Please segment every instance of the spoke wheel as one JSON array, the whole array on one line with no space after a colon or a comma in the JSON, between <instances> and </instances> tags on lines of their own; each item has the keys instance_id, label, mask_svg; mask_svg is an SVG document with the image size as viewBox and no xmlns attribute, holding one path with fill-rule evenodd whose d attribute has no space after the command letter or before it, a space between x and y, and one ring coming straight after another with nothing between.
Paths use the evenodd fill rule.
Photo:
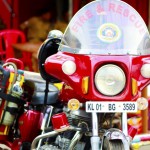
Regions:
<instances>
[{"instance_id":1,"label":"spoke wheel","mask_svg":"<svg viewBox=\"0 0 150 150\"><path fill-rule=\"evenodd\" d=\"M112 140L108 140L106 137L104 140L103 146L103 150L125 150L124 147L122 140L118 139Z\"/></svg>"}]
</instances>

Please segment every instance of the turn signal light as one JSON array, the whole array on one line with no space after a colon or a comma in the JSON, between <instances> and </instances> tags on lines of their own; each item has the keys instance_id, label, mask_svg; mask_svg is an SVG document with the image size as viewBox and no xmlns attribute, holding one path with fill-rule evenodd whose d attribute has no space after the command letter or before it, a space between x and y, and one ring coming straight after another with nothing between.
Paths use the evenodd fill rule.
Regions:
<instances>
[{"instance_id":1,"label":"turn signal light","mask_svg":"<svg viewBox=\"0 0 150 150\"><path fill-rule=\"evenodd\" d=\"M82 90L83 94L87 94L88 93L89 81L89 77L87 76L88 77L83 77L82 82Z\"/></svg>"},{"instance_id":2,"label":"turn signal light","mask_svg":"<svg viewBox=\"0 0 150 150\"><path fill-rule=\"evenodd\" d=\"M65 73L67 75L71 75L75 73L76 69L76 65L74 61L68 60L66 61L62 64L62 69L63 73Z\"/></svg>"},{"instance_id":3,"label":"turn signal light","mask_svg":"<svg viewBox=\"0 0 150 150\"><path fill-rule=\"evenodd\" d=\"M58 88L58 90L61 90L63 85L63 83L54 83L54 86Z\"/></svg>"},{"instance_id":4,"label":"turn signal light","mask_svg":"<svg viewBox=\"0 0 150 150\"><path fill-rule=\"evenodd\" d=\"M148 100L146 98L142 97L141 97L137 99L137 104L138 110L145 110L148 106Z\"/></svg>"},{"instance_id":5,"label":"turn signal light","mask_svg":"<svg viewBox=\"0 0 150 150\"><path fill-rule=\"evenodd\" d=\"M75 111L79 109L80 107L80 102L76 99L70 99L68 103L68 108L71 110Z\"/></svg>"},{"instance_id":6,"label":"turn signal light","mask_svg":"<svg viewBox=\"0 0 150 150\"><path fill-rule=\"evenodd\" d=\"M141 68L141 75L145 78L150 78L150 64L144 64Z\"/></svg>"},{"instance_id":7,"label":"turn signal light","mask_svg":"<svg viewBox=\"0 0 150 150\"><path fill-rule=\"evenodd\" d=\"M137 94L138 90L138 86L137 79L136 81L133 77L132 80L132 95L135 96Z\"/></svg>"}]
</instances>

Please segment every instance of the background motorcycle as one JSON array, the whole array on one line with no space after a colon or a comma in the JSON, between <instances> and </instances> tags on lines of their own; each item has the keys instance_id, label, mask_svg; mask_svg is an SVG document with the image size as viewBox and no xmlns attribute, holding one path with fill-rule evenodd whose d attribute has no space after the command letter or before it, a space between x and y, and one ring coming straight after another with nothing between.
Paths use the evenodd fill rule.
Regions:
<instances>
[{"instance_id":1,"label":"background motorcycle","mask_svg":"<svg viewBox=\"0 0 150 150\"><path fill-rule=\"evenodd\" d=\"M56 103L58 99L58 90L54 85L49 85L49 89L48 87L47 92L46 102L44 98L45 96L45 82L38 73L29 72L23 70L23 63L19 60L13 58L9 58L0 68L0 88L1 86L0 93L1 100L0 111L0 143L5 145L13 150L29 150L32 142L35 137L41 133L41 128L46 126L47 122L44 121L46 116L50 117L50 111L53 107L51 105Z\"/></svg>"}]
</instances>

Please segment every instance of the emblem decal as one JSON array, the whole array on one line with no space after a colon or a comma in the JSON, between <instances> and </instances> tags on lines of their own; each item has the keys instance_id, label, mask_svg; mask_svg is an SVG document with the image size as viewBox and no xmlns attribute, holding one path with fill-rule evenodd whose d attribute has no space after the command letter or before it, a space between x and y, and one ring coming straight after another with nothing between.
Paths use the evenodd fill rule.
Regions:
<instances>
[{"instance_id":1,"label":"emblem decal","mask_svg":"<svg viewBox=\"0 0 150 150\"><path fill-rule=\"evenodd\" d=\"M97 35L100 40L104 42L111 43L115 42L119 40L121 36L121 32L118 26L114 24L110 23L104 23L106 24L102 24L99 28L97 32Z\"/></svg>"}]
</instances>

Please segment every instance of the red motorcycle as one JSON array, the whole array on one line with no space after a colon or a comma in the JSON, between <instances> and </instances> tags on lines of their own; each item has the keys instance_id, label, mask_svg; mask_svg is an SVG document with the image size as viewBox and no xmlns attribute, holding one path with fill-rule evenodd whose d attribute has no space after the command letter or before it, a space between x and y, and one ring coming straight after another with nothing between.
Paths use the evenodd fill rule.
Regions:
<instances>
[{"instance_id":1,"label":"red motorcycle","mask_svg":"<svg viewBox=\"0 0 150 150\"><path fill-rule=\"evenodd\" d=\"M83 150L129 150L132 139L136 133L135 129L127 125L127 112L135 112L139 109L141 110L146 108L148 103L144 97L141 97L141 92L150 82L150 37L146 26L143 20L137 12L130 6L124 2L113 0L102 0L98 1L93 1L79 10L71 20L59 44L58 52L50 57L48 53L53 49L45 49L44 46L54 41L57 42L56 37L61 37L60 33L56 31L49 32L53 39L45 42L39 53L39 66L42 77L48 81L54 81L55 78L63 82L63 86L60 94L59 101L63 104L63 108L60 113L53 113L49 126L43 133L35 138L32 143L31 149L38 149L42 150L46 149L53 150L74 150L78 149Z\"/></svg>"},{"instance_id":2,"label":"red motorcycle","mask_svg":"<svg viewBox=\"0 0 150 150\"><path fill-rule=\"evenodd\" d=\"M46 93L45 91L45 81L41 78L40 74L31 72L23 71L23 63L19 60L14 58L10 58L2 65L0 65L0 102L1 100L0 109L0 146L6 149L17 150L30 150L33 139L41 133L43 125L44 127L49 123L45 122L46 117L50 117L52 108L53 110L52 104L56 104L58 99L58 89L54 86L50 84ZM48 96L45 97L45 92Z\"/></svg>"}]
</instances>

